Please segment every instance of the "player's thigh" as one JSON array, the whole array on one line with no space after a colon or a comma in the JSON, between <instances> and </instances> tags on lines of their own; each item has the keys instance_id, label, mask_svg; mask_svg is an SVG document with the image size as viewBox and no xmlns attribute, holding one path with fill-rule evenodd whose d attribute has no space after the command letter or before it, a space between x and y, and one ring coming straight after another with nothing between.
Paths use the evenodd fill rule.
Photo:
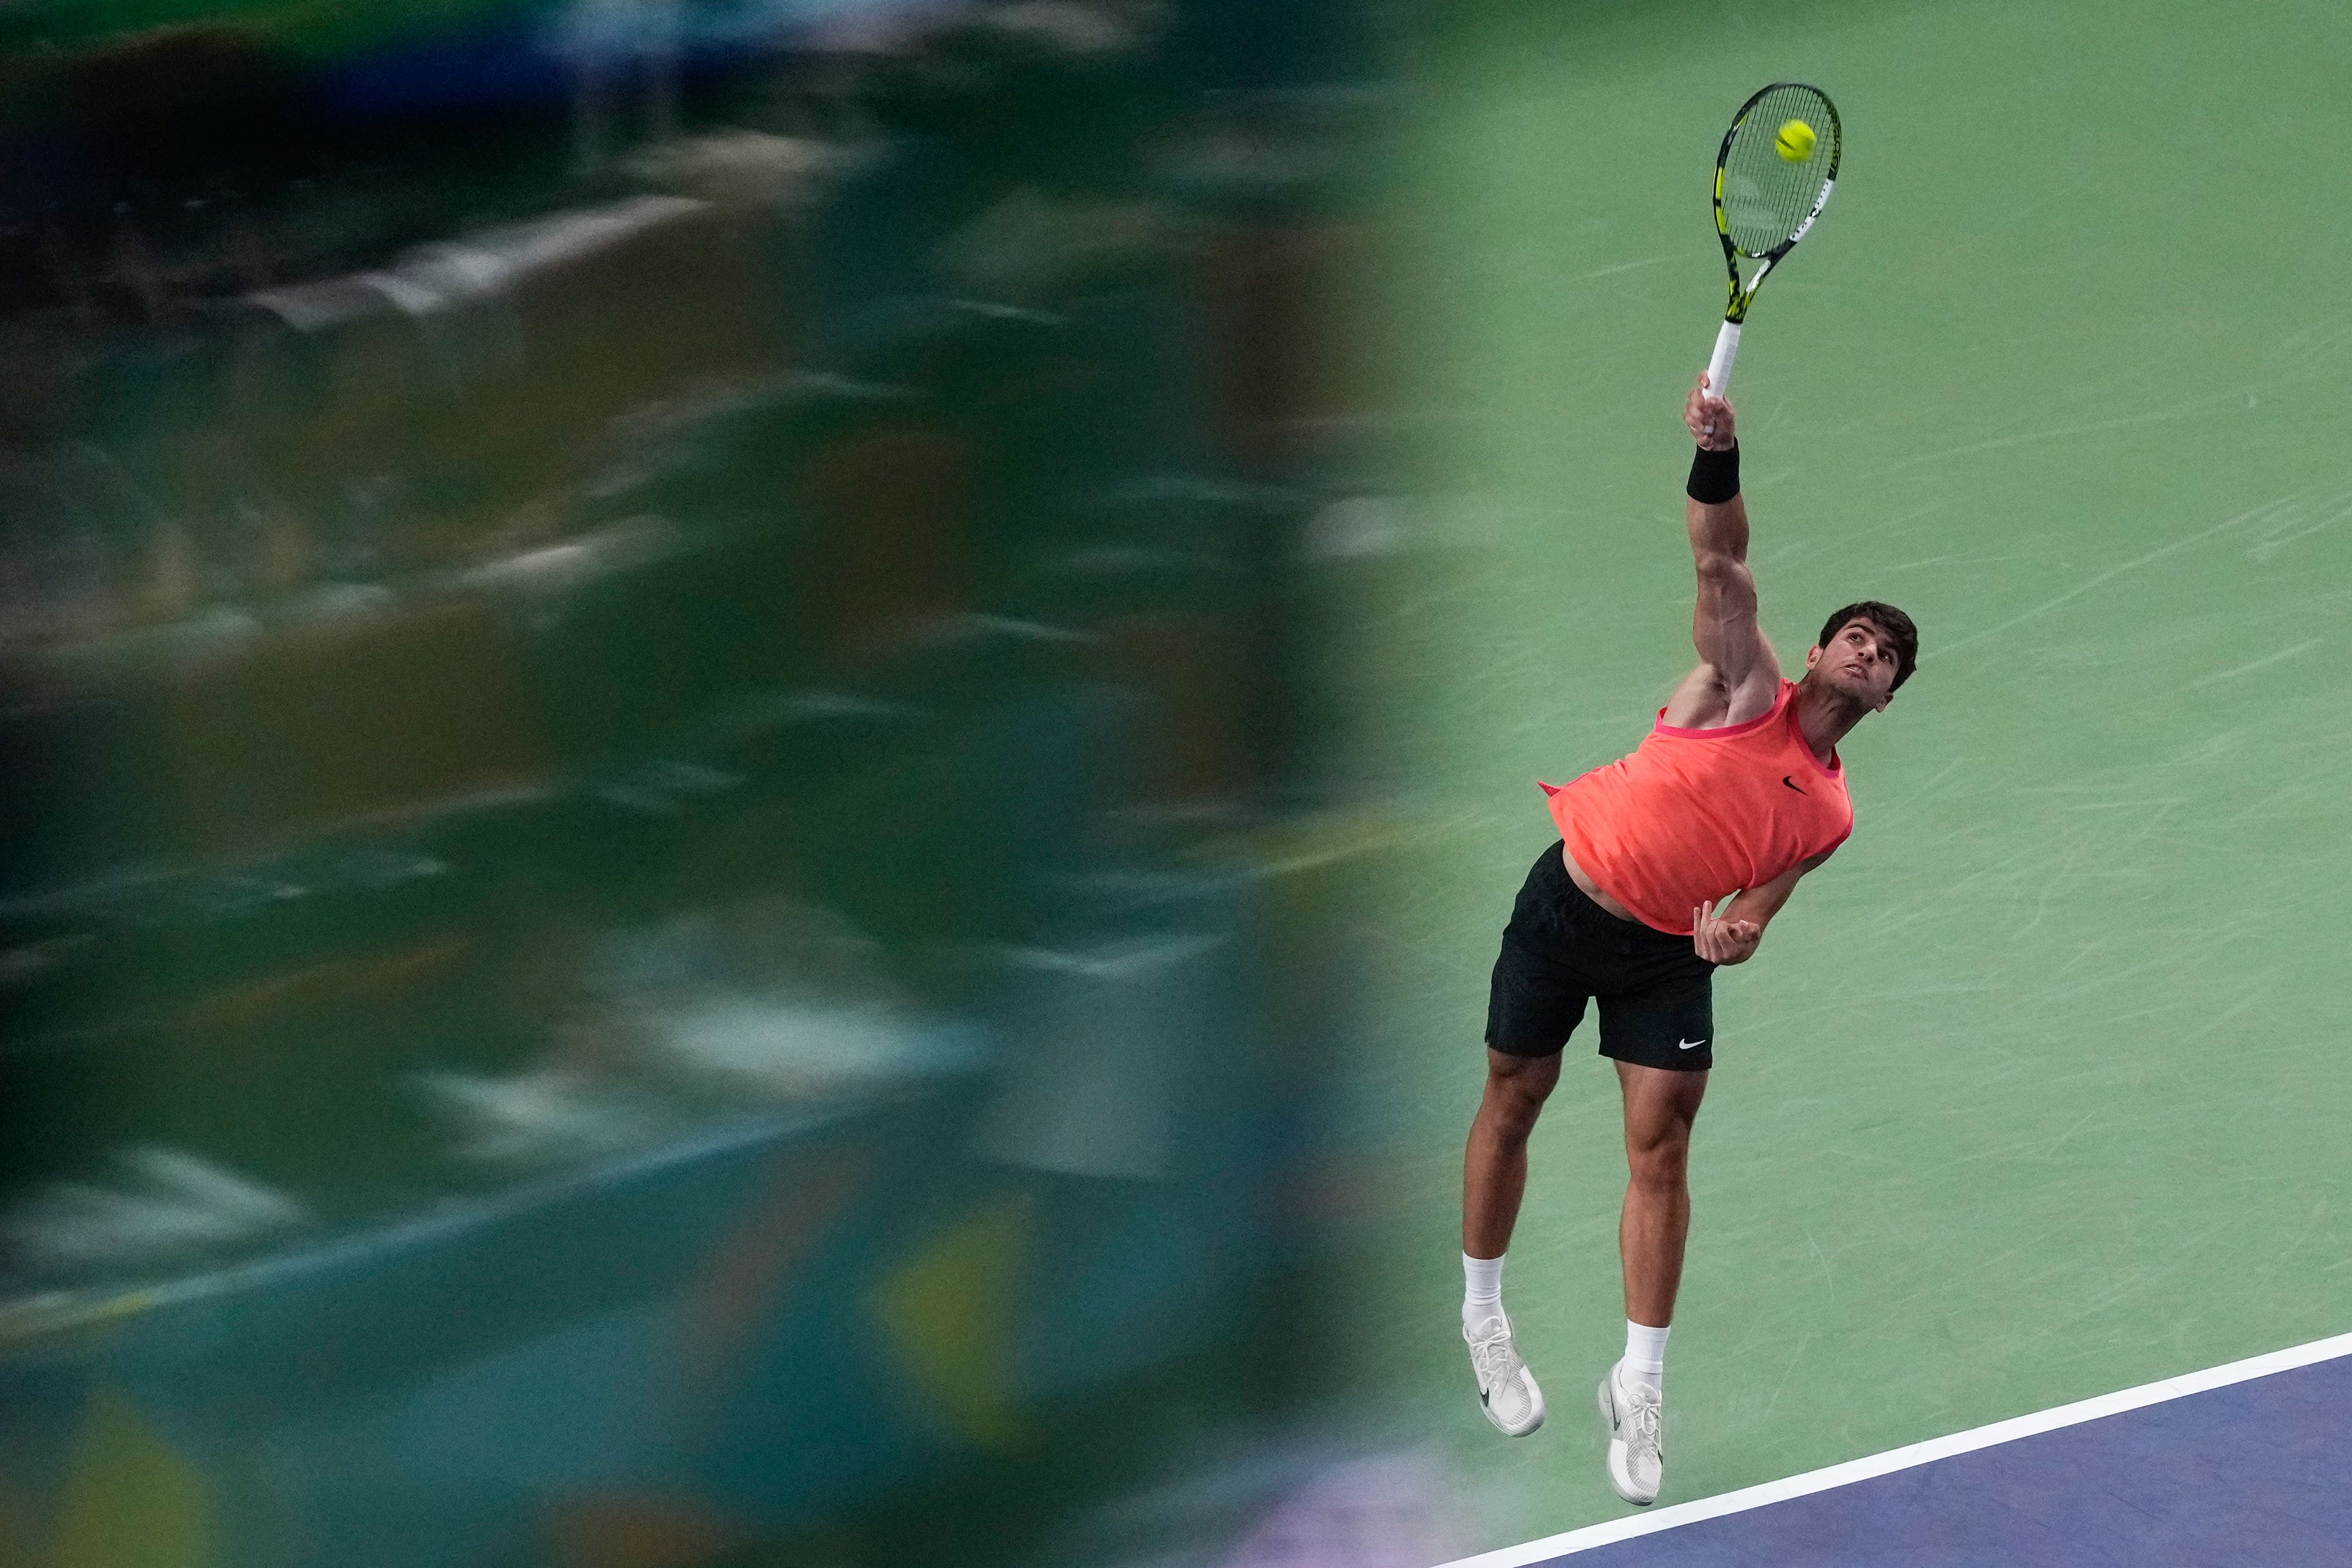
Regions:
<instances>
[{"instance_id":1,"label":"player's thigh","mask_svg":"<svg viewBox=\"0 0 2352 1568\"><path fill-rule=\"evenodd\" d=\"M1620 1060L1614 1064L1621 1085L1626 1148L1630 1163L1639 1169L1648 1166L1668 1171L1679 1166L1687 1151L1693 1127L1710 1074L1701 1071L1666 1070Z\"/></svg>"}]
</instances>

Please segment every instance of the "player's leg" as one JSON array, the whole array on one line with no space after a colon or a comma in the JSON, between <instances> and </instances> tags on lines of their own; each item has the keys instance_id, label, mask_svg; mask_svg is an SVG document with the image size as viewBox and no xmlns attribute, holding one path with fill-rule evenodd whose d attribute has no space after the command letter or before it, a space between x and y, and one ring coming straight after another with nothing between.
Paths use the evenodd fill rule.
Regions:
<instances>
[{"instance_id":1,"label":"player's leg","mask_svg":"<svg viewBox=\"0 0 2352 1568\"><path fill-rule=\"evenodd\" d=\"M1526 1184L1528 1139L1559 1074L1561 1053L1558 1047L1542 1056L1518 1056L1490 1046L1486 1083L1465 1150L1464 1182L1464 1300L1461 1321L1483 1409L1490 1422L1507 1436L1524 1436L1541 1426L1546 1408L1539 1386L1521 1358L1500 1291L1505 1256Z\"/></svg>"},{"instance_id":2,"label":"player's leg","mask_svg":"<svg viewBox=\"0 0 2352 1568\"><path fill-rule=\"evenodd\" d=\"M1527 1144L1543 1105L1559 1080L1562 1058L1558 1049L1544 1057L1516 1056L1490 1047L1487 1052L1487 1076L1483 1096L1470 1131L1465 1163L1463 1248L1467 1258L1499 1260L1507 1251L1522 1201L1527 1175Z\"/></svg>"},{"instance_id":3,"label":"player's leg","mask_svg":"<svg viewBox=\"0 0 2352 1568\"><path fill-rule=\"evenodd\" d=\"M1670 1325L1679 1286L1690 1214L1686 1168L1692 1129L1708 1079L1707 1072L1670 1071L1621 1061L1616 1064L1622 1096L1629 1181L1621 1218L1621 1251L1624 1272L1626 1312L1629 1322L1663 1329Z\"/></svg>"},{"instance_id":4,"label":"player's leg","mask_svg":"<svg viewBox=\"0 0 2352 1568\"><path fill-rule=\"evenodd\" d=\"M1486 1083L1465 1149L1464 1177L1464 1331L1486 1415L1505 1434L1517 1436L1535 1430L1544 1419L1543 1395L1518 1353L1500 1289L1505 1256L1524 1193L1528 1138L1559 1077L1562 1047L1588 1008L1590 990L1577 964L1573 939L1560 907L1563 886L1571 890L1556 844L1538 858L1520 892L1493 973L1486 1032L1488 1048Z\"/></svg>"},{"instance_id":5,"label":"player's leg","mask_svg":"<svg viewBox=\"0 0 2352 1568\"><path fill-rule=\"evenodd\" d=\"M1626 1501L1647 1505L1663 1487L1662 1426L1664 1354L1679 1285L1690 1213L1686 1172L1691 1132L1712 1066L1712 969L1681 943L1662 935L1638 937L1629 968L1640 983L1601 1000L1601 1051L1614 1060L1622 1084L1629 1179L1620 1222L1626 1308L1625 1352L1600 1383L1598 1401L1610 1430L1609 1473L1612 1486Z\"/></svg>"}]
</instances>

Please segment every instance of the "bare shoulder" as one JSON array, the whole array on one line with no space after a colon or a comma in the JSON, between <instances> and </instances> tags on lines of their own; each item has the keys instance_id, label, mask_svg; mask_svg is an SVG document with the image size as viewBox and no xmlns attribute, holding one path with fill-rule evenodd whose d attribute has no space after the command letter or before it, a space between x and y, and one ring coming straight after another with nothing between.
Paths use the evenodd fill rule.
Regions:
<instances>
[{"instance_id":1,"label":"bare shoulder","mask_svg":"<svg viewBox=\"0 0 2352 1568\"><path fill-rule=\"evenodd\" d=\"M1735 685L1726 679L1724 672L1714 664L1701 663L1681 680L1666 705L1660 722L1671 728L1705 731L1744 724L1769 713L1778 698L1780 679L1777 661L1769 658L1749 671L1747 679Z\"/></svg>"}]
</instances>

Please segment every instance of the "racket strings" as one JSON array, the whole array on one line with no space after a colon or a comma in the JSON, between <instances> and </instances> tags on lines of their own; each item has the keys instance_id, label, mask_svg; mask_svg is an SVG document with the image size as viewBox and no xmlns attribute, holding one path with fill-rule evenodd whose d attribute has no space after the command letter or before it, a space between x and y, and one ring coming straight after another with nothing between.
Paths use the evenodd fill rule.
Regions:
<instances>
[{"instance_id":1,"label":"racket strings","mask_svg":"<svg viewBox=\"0 0 2352 1568\"><path fill-rule=\"evenodd\" d=\"M1735 249L1752 258L1764 257L1790 238L1814 209L1822 186L1836 164L1838 129L1834 113L1818 89L1791 83L1772 89L1750 107L1735 128L1723 158L1722 211L1727 234ZM1793 160L1783 156L1779 144L1781 128L1792 120L1804 122L1815 134L1808 156Z\"/></svg>"}]
</instances>

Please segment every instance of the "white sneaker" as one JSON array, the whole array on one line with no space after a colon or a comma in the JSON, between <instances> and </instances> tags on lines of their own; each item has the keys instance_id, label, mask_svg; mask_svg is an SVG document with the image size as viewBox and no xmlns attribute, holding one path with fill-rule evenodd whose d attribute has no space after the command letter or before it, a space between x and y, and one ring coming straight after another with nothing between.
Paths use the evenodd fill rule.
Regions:
<instances>
[{"instance_id":1,"label":"white sneaker","mask_svg":"<svg viewBox=\"0 0 2352 1568\"><path fill-rule=\"evenodd\" d=\"M1654 1502L1663 1482L1662 1420L1662 1393L1651 1384L1622 1382L1614 1364L1598 1387L1600 1411L1609 1429L1608 1471L1612 1488L1624 1501L1643 1507Z\"/></svg>"},{"instance_id":2,"label":"white sneaker","mask_svg":"<svg viewBox=\"0 0 2352 1568\"><path fill-rule=\"evenodd\" d=\"M1507 1316L1497 1315L1463 1328L1478 1385L1481 1404L1489 1421L1507 1436L1517 1436L1531 1433L1542 1425L1547 1409L1538 1385L1517 1351Z\"/></svg>"}]
</instances>

